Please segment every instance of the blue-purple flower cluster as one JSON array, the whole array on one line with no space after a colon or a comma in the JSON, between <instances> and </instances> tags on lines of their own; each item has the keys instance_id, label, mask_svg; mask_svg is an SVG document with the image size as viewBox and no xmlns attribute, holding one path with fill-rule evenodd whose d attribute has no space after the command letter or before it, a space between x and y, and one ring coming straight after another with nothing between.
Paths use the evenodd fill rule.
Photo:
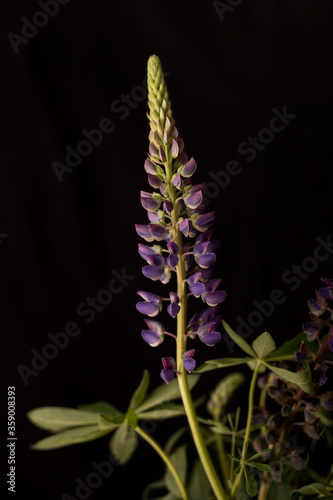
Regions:
<instances>
[{"instance_id":1,"label":"blue-purple flower cluster","mask_svg":"<svg viewBox=\"0 0 333 500\"><path fill-rule=\"evenodd\" d=\"M209 308L195 314L188 324L186 336L193 338L198 336L207 346L212 346L221 340L221 335L216 329L221 318L217 314L217 305L225 300L226 292L218 289L221 280L213 278L217 251L220 243L213 239L213 232L210 228L215 220L214 212L205 213L203 199L205 184L192 185L192 177L197 167L195 160L186 156L183 140L179 136L173 120L164 80L161 76L150 75L148 70L150 134L149 156L144 165L150 186L157 191L153 192L141 191L141 204L147 212L149 223L145 225L136 224L136 233L151 245L139 244L139 254L147 263L142 269L143 275L152 280L168 284L173 274L182 275L182 282L187 282L187 297L179 298L179 289L172 291L165 298L150 292L141 291L137 292L143 300L137 303L136 307L139 312L151 318L155 317L161 312L164 302L168 303L167 312L173 318L177 317L189 296L200 298ZM142 331L142 338L153 347L158 346L164 339L165 335L177 336L172 333L166 332L162 324L150 319L145 319L148 329ZM176 369L174 358L163 358L162 378L168 383L174 377ZM188 373L195 369L194 350L183 352L183 364Z\"/></svg>"}]
</instances>

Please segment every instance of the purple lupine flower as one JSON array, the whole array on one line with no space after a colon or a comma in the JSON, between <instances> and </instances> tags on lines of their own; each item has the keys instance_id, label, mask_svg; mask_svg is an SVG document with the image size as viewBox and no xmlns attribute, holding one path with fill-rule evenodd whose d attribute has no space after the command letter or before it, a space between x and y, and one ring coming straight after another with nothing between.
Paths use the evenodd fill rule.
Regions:
<instances>
[{"instance_id":1,"label":"purple lupine flower","mask_svg":"<svg viewBox=\"0 0 333 500\"><path fill-rule=\"evenodd\" d=\"M141 291L137 292L144 300L144 302L138 302L136 305L137 310L141 313L146 315L150 317L154 317L159 314L162 309L162 303L161 299L158 295L148 292Z\"/></svg>"},{"instance_id":2,"label":"purple lupine flower","mask_svg":"<svg viewBox=\"0 0 333 500\"><path fill-rule=\"evenodd\" d=\"M183 360L183 364L186 370L190 373L196 368L196 362L193 358L195 351L195 349L191 349L183 353L182 357L184 361Z\"/></svg>"},{"instance_id":3,"label":"purple lupine flower","mask_svg":"<svg viewBox=\"0 0 333 500\"><path fill-rule=\"evenodd\" d=\"M170 357L164 357L163 356L162 361L163 368L160 373L161 378L168 384L172 381L175 375L176 365L174 358Z\"/></svg>"},{"instance_id":4,"label":"purple lupine flower","mask_svg":"<svg viewBox=\"0 0 333 500\"><path fill-rule=\"evenodd\" d=\"M328 346L331 352L332 351L333 353L333 331L332 333L331 331L330 336L328 343Z\"/></svg>"},{"instance_id":5,"label":"purple lupine flower","mask_svg":"<svg viewBox=\"0 0 333 500\"><path fill-rule=\"evenodd\" d=\"M168 313L174 318L176 317L180 310L179 302L179 298L178 296L175 292L171 291L169 295L170 295L170 303L167 309Z\"/></svg>"},{"instance_id":6,"label":"purple lupine flower","mask_svg":"<svg viewBox=\"0 0 333 500\"><path fill-rule=\"evenodd\" d=\"M332 300L333 300L333 279L322 278L321 281L322 281L327 285L329 286L322 288L321 287L318 291L319 295L327 299Z\"/></svg>"},{"instance_id":7,"label":"purple lupine flower","mask_svg":"<svg viewBox=\"0 0 333 500\"><path fill-rule=\"evenodd\" d=\"M205 344L209 346L213 346L221 340L221 333L219 332L212 331L215 326L215 322L210 322L199 327L197 331L197 333L199 337Z\"/></svg>"},{"instance_id":8,"label":"purple lupine flower","mask_svg":"<svg viewBox=\"0 0 333 500\"><path fill-rule=\"evenodd\" d=\"M149 329L150 330L144 330L140 333L144 341L148 343L150 346L155 347L159 345L163 342L164 338L164 328L162 324L154 320L145 319L145 322Z\"/></svg>"},{"instance_id":9,"label":"purple lupine flower","mask_svg":"<svg viewBox=\"0 0 333 500\"><path fill-rule=\"evenodd\" d=\"M312 321L313 322L309 322L302 325L302 329L308 336L308 340L313 340L312 338L319 330L319 324Z\"/></svg>"},{"instance_id":10,"label":"purple lupine flower","mask_svg":"<svg viewBox=\"0 0 333 500\"><path fill-rule=\"evenodd\" d=\"M313 299L311 299L307 301L307 304L312 314L316 316L320 316L324 310L325 309L324 305L317 300Z\"/></svg>"},{"instance_id":11,"label":"purple lupine flower","mask_svg":"<svg viewBox=\"0 0 333 500\"><path fill-rule=\"evenodd\" d=\"M294 353L294 354L296 361L300 362L305 360L307 357L307 347L304 341L302 341L300 345L300 347L298 351Z\"/></svg>"},{"instance_id":12,"label":"purple lupine flower","mask_svg":"<svg viewBox=\"0 0 333 500\"><path fill-rule=\"evenodd\" d=\"M221 318L217 313L217 305L224 301L227 292L218 289L221 280L214 278L216 255L219 245L218 241L212 239L213 232L210 228L215 220L214 212L205 213L203 198L206 183L192 184L192 177L197 167L194 157L189 159L184 150L184 143L179 136L173 119L166 87L160 63L156 56L152 56L148 63L148 96L150 128L149 139L149 155L144 164L149 184L157 191L152 193L141 191L141 204L147 212L149 221L148 225L136 224L136 233L153 246L139 245L139 253L147 264L141 269L144 275L154 281L168 283L174 273L177 274L178 290L169 292L170 301L167 310L172 318L185 313L188 297L201 298L209 307L198 313L191 319L184 335L193 338L198 337L207 345L212 346L221 340L221 333L217 331ZM153 293L141 291L137 293L144 299L135 306L142 313L150 317L156 317L162 308L162 297ZM152 346L157 346L162 342L165 334L163 325L147 318L146 323L149 329L141 331L143 339ZM160 376L168 383L175 377L176 365L174 358L162 358L163 368ZM189 372L195 370L194 349L189 349L183 355L183 366ZM190 293L186 293L188 286Z\"/></svg>"}]
</instances>

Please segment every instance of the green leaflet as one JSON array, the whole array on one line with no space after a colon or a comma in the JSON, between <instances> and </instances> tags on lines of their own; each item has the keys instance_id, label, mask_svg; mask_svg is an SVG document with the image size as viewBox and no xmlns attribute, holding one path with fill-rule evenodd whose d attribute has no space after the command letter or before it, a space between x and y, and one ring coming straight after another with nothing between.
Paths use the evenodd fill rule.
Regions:
<instances>
[{"instance_id":1,"label":"green leaflet","mask_svg":"<svg viewBox=\"0 0 333 500\"><path fill-rule=\"evenodd\" d=\"M186 445L183 445L170 455L170 460L176 469L183 484L185 484L186 479L187 465L186 449ZM173 476L167 467L165 475L165 482L166 486L172 494L179 496L180 492L177 484Z\"/></svg>"},{"instance_id":2,"label":"green leaflet","mask_svg":"<svg viewBox=\"0 0 333 500\"><path fill-rule=\"evenodd\" d=\"M125 415L121 413L116 413L118 414L112 414L100 415L98 419L98 423L100 430L104 431L105 430L109 430L110 432L120 425L125 421L126 415Z\"/></svg>"},{"instance_id":3,"label":"green leaflet","mask_svg":"<svg viewBox=\"0 0 333 500\"><path fill-rule=\"evenodd\" d=\"M103 401L99 401L94 403L88 404L79 405L78 408L79 410L83 410L95 412L99 414L119 413L119 412L114 406L107 402Z\"/></svg>"},{"instance_id":4,"label":"green leaflet","mask_svg":"<svg viewBox=\"0 0 333 500\"><path fill-rule=\"evenodd\" d=\"M201 500L209 498L210 490L210 485L206 475L200 461L198 459L194 465L193 470L191 474L189 483L188 490L189 499L194 500Z\"/></svg>"},{"instance_id":5,"label":"green leaflet","mask_svg":"<svg viewBox=\"0 0 333 500\"><path fill-rule=\"evenodd\" d=\"M264 359L267 355L276 349L276 346L274 341L271 335L266 331L258 337L256 338L252 344L252 347L260 359Z\"/></svg>"},{"instance_id":6,"label":"green leaflet","mask_svg":"<svg viewBox=\"0 0 333 500\"><path fill-rule=\"evenodd\" d=\"M174 379L168 384L163 384L158 387L148 395L145 401L136 409L138 414L140 414L149 409L156 407L172 400L177 399L181 397L178 384L178 380ZM194 375L188 376L188 383L191 390L198 381L198 377Z\"/></svg>"},{"instance_id":7,"label":"green leaflet","mask_svg":"<svg viewBox=\"0 0 333 500\"><path fill-rule=\"evenodd\" d=\"M126 419L121 426L116 430L112 436L109 444L110 450L115 459L120 463L118 464L125 465L129 461L133 454L137 446L138 440L137 435L133 427L129 425L128 421Z\"/></svg>"},{"instance_id":8,"label":"green leaflet","mask_svg":"<svg viewBox=\"0 0 333 500\"><path fill-rule=\"evenodd\" d=\"M195 373L202 373L220 368L234 366L242 364L245 364L253 360L253 358L247 358L249 357L245 358L222 358L218 359L208 360L202 365L195 370Z\"/></svg>"},{"instance_id":9,"label":"green leaflet","mask_svg":"<svg viewBox=\"0 0 333 500\"><path fill-rule=\"evenodd\" d=\"M257 483L253 476L247 468L246 466L244 469L245 478L246 482L246 490L249 496L254 497L257 493L258 492L258 488Z\"/></svg>"},{"instance_id":10,"label":"green leaflet","mask_svg":"<svg viewBox=\"0 0 333 500\"><path fill-rule=\"evenodd\" d=\"M69 429L43 439L31 446L32 449L39 450L47 450L59 448L74 444L91 441L99 438L109 433L111 430L105 430L103 431L99 429L98 425L88 425L70 429Z\"/></svg>"},{"instance_id":11,"label":"green leaflet","mask_svg":"<svg viewBox=\"0 0 333 500\"><path fill-rule=\"evenodd\" d=\"M321 483L317 482L310 484L302 487L292 492L291 496L291 500L297 500L303 498L303 496L322 495L327 495L328 498L333 498L330 494L329 490L326 488L330 485L325 485Z\"/></svg>"},{"instance_id":12,"label":"green leaflet","mask_svg":"<svg viewBox=\"0 0 333 500\"><path fill-rule=\"evenodd\" d=\"M154 408L146 412L138 413L138 418L141 419L150 420L148 419L154 420L165 419L180 416L185 414L185 411L183 405L169 404L164 404L157 408Z\"/></svg>"},{"instance_id":13,"label":"green leaflet","mask_svg":"<svg viewBox=\"0 0 333 500\"><path fill-rule=\"evenodd\" d=\"M302 341L307 339L307 335L303 332L300 332L297 336L290 340L285 342L274 351L269 354L266 358L268 362L272 357L275 360L290 358L290 359L294 360L294 352L298 350L299 346Z\"/></svg>"},{"instance_id":14,"label":"green leaflet","mask_svg":"<svg viewBox=\"0 0 333 500\"><path fill-rule=\"evenodd\" d=\"M255 352L254 351L250 346L242 337L232 330L232 329L223 319L222 322L224 328L229 335L240 348L250 356L254 358L256 358L257 357Z\"/></svg>"},{"instance_id":15,"label":"green leaflet","mask_svg":"<svg viewBox=\"0 0 333 500\"><path fill-rule=\"evenodd\" d=\"M309 393L313 393L313 384L312 380L311 371L308 363L303 361L304 370L296 373L291 371L273 366L265 362L265 365L272 371L282 378L295 384L299 386L304 392Z\"/></svg>"},{"instance_id":16,"label":"green leaflet","mask_svg":"<svg viewBox=\"0 0 333 500\"><path fill-rule=\"evenodd\" d=\"M52 432L56 432L73 427L84 426L91 424L97 424L98 420L98 415L94 412L90 412L71 408L59 407L41 407L29 411L27 414L28 419L35 425L42 429Z\"/></svg>"},{"instance_id":17,"label":"green leaflet","mask_svg":"<svg viewBox=\"0 0 333 500\"><path fill-rule=\"evenodd\" d=\"M141 381L140 384L132 396L129 406L130 408L135 409L139 406L144 399L149 386L150 378L149 371L145 370Z\"/></svg>"}]
</instances>

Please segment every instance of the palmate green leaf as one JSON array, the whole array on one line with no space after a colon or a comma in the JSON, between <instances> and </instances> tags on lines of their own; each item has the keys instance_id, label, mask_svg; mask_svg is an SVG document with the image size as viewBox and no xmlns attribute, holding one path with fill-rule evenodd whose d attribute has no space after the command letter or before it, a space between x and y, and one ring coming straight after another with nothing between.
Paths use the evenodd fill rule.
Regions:
<instances>
[{"instance_id":1,"label":"palmate green leaf","mask_svg":"<svg viewBox=\"0 0 333 500\"><path fill-rule=\"evenodd\" d=\"M91 404L85 404L77 406L79 410L83 410L95 412L99 414L119 413L119 412L114 406L107 402L103 401L99 401Z\"/></svg>"},{"instance_id":2,"label":"palmate green leaf","mask_svg":"<svg viewBox=\"0 0 333 500\"><path fill-rule=\"evenodd\" d=\"M253 358L245 357L247 358L222 358L218 359L208 360L202 365L195 370L195 373L202 373L214 370L221 368L234 366L248 363L249 362L253 361Z\"/></svg>"},{"instance_id":3,"label":"palmate green leaf","mask_svg":"<svg viewBox=\"0 0 333 500\"><path fill-rule=\"evenodd\" d=\"M310 484L302 487L292 492L291 496L291 500L297 500L303 498L303 496L322 495L329 495L330 493L327 488L327 485L317 482Z\"/></svg>"},{"instance_id":4,"label":"palmate green leaf","mask_svg":"<svg viewBox=\"0 0 333 500\"><path fill-rule=\"evenodd\" d=\"M118 414L112 414L100 415L98 418L98 423L100 430L104 431L105 430L109 430L110 432L121 425L122 425L126 418L126 415L125 415L121 413L116 413Z\"/></svg>"},{"instance_id":5,"label":"palmate green leaf","mask_svg":"<svg viewBox=\"0 0 333 500\"><path fill-rule=\"evenodd\" d=\"M308 363L303 361L304 370L300 372L292 372L288 370L273 366L265 362L265 365L272 371L282 378L293 383L297 385L306 393L313 393L313 385L311 371Z\"/></svg>"},{"instance_id":6,"label":"palmate green leaf","mask_svg":"<svg viewBox=\"0 0 333 500\"><path fill-rule=\"evenodd\" d=\"M74 427L97 424L98 420L98 413L63 407L41 407L29 411L27 414L28 419L35 425L40 428L52 432L56 432Z\"/></svg>"},{"instance_id":7,"label":"palmate green leaf","mask_svg":"<svg viewBox=\"0 0 333 500\"><path fill-rule=\"evenodd\" d=\"M267 355L276 349L276 346L273 337L266 331L254 340L252 344L252 347L260 359L264 359Z\"/></svg>"},{"instance_id":8,"label":"palmate green leaf","mask_svg":"<svg viewBox=\"0 0 333 500\"><path fill-rule=\"evenodd\" d=\"M294 352L299 350L299 346L302 341L307 339L307 335L303 332L300 332L297 336L290 340L285 342L274 351L269 354L266 358L266 362L272 359L277 360L290 359L294 359Z\"/></svg>"},{"instance_id":9,"label":"palmate green leaf","mask_svg":"<svg viewBox=\"0 0 333 500\"><path fill-rule=\"evenodd\" d=\"M127 420L130 426L134 427L134 429L137 425L138 421L138 416L134 410L130 408L129 408L126 415Z\"/></svg>"},{"instance_id":10,"label":"palmate green leaf","mask_svg":"<svg viewBox=\"0 0 333 500\"><path fill-rule=\"evenodd\" d=\"M188 488L188 493L189 499L194 500L203 500L209 498L210 490L210 485L206 475L200 461L198 459L194 465L193 470L190 477Z\"/></svg>"},{"instance_id":11,"label":"palmate green leaf","mask_svg":"<svg viewBox=\"0 0 333 500\"><path fill-rule=\"evenodd\" d=\"M150 378L149 371L145 370L142 378L140 384L132 396L129 406L131 408L135 410L141 403L144 399L149 386Z\"/></svg>"},{"instance_id":12,"label":"palmate green leaf","mask_svg":"<svg viewBox=\"0 0 333 500\"><path fill-rule=\"evenodd\" d=\"M254 351L250 346L242 337L232 330L232 329L223 319L222 322L224 328L229 335L240 348L250 356L254 358L256 358L257 357L255 352Z\"/></svg>"},{"instance_id":13,"label":"palmate green leaf","mask_svg":"<svg viewBox=\"0 0 333 500\"><path fill-rule=\"evenodd\" d=\"M55 449L75 444L91 441L107 435L111 430L105 430L103 431L99 429L98 425L87 425L66 430L43 439L31 446L32 449L39 450L48 450Z\"/></svg>"},{"instance_id":14,"label":"palmate green leaf","mask_svg":"<svg viewBox=\"0 0 333 500\"><path fill-rule=\"evenodd\" d=\"M129 461L133 454L137 446L138 440L137 435L133 427L129 425L128 421L126 419L123 424L116 430L112 436L109 444L110 450L115 459L119 462L120 465L125 465Z\"/></svg>"},{"instance_id":15,"label":"palmate green leaf","mask_svg":"<svg viewBox=\"0 0 333 500\"><path fill-rule=\"evenodd\" d=\"M183 484L185 484L186 479L187 465L186 449L186 445L182 445L173 452L170 456L170 460L176 469ZM179 496L180 492L177 484L173 476L167 467L165 475L165 483L169 491L173 494Z\"/></svg>"},{"instance_id":16,"label":"palmate green leaf","mask_svg":"<svg viewBox=\"0 0 333 500\"><path fill-rule=\"evenodd\" d=\"M175 379L168 384L164 383L159 386L148 395L146 399L136 410L138 414L140 414L149 409L156 407L165 403L181 397L177 378ZM198 380L199 376L192 375L188 377L188 383L191 390L194 387Z\"/></svg>"},{"instance_id":17,"label":"palmate green leaf","mask_svg":"<svg viewBox=\"0 0 333 500\"><path fill-rule=\"evenodd\" d=\"M255 479L249 470L248 470L246 466L244 469L246 484L246 490L249 496L253 497L257 494L258 490L258 486L256 481Z\"/></svg>"},{"instance_id":18,"label":"palmate green leaf","mask_svg":"<svg viewBox=\"0 0 333 500\"><path fill-rule=\"evenodd\" d=\"M165 482L164 480L158 480L146 486L142 494L142 500L158 500L154 493L159 491L160 490L164 490L166 489Z\"/></svg>"}]
</instances>

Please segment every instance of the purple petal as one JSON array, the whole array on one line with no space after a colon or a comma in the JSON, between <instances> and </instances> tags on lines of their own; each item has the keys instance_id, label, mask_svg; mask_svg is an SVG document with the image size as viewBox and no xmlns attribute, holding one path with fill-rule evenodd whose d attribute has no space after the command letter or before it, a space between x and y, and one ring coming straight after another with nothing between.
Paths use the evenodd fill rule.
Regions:
<instances>
[{"instance_id":1,"label":"purple petal","mask_svg":"<svg viewBox=\"0 0 333 500\"><path fill-rule=\"evenodd\" d=\"M178 255L179 253L179 249L178 245L174 242L169 242L167 245L167 247L171 254L172 253Z\"/></svg>"},{"instance_id":2,"label":"purple petal","mask_svg":"<svg viewBox=\"0 0 333 500\"><path fill-rule=\"evenodd\" d=\"M204 324L211 322L215 316L218 310L218 307L214 307L210 308L207 308L203 310L200 314L200 317L203 325Z\"/></svg>"},{"instance_id":3,"label":"purple petal","mask_svg":"<svg viewBox=\"0 0 333 500\"><path fill-rule=\"evenodd\" d=\"M214 327L214 323L213 322L209 322L211 323L204 324L198 328L197 332L199 337L206 335L212 331Z\"/></svg>"},{"instance_id":4,"label":"purple petal","mask_svg":"<svg viewBox=\"0 0 333 500\"><path fill-rule=\"evenodd\" d=\"M145 225L136 224L135 227L137 234L144 239L149 242L153 241L154 239L154 238L151 234L149 228L149 226Z\"/></svg>"},{"instance_id":5,"label":"purple petal","mask_svg":"<svg viewBox=\"0 0 333 500\"><path fill-rule=\"evenodd\" d=\"M195 222L195 227L200 231L204 231L208 228L214 223L215 219L215 215L214 211L209 213L205 214L198 217Z\"/></svg>"},{"instance_id":6,"label":"purple petal","mask_svg":"<svg viewBox=\"0 0 333 500\"><path fill-rule=\"evenodd\" d=\"M302 325L303 332L304 332L308 335L312 336L318 332L319 328L319 324L313 322L309 322Z\"/></svg>"},{"instance_id":7,"label":"purple petal","mask_svg":"<svg viewBox=\"0 0 333 500\"><path fill-rule=\"evenodd\" d=\"M213 307L220 303L222 303L225 299L227 295L225 291L214 291L216 292L206 294L205 297L205 301L209 306Z\"/></svg>"},{"instance_id":8,"label":"purple petal","mask_svg":"<svg viewBox=\"0 0 333 500\"><path fill-rule=\"evenodd\" d=\"M307 357L307 352L302 350L300 350L294 353L294 354L296 361L300 362L306 359Z\"/></svg>"},{"instance_id":9,"label":"purple petal","mask_svg":"<svg viewBox=\"0 0 333 500\"><path fill-rule=\"evenodd\" d=\"M152 174L148 173L148 181L151 187L152 186L154 188L159 188L161 186L162 182L163 181L156 176Z\"/></svg>"},{"instance_id":10,"label":"purple petal","mask_svg":"<svg viewBox=\"0 0 333 500\"><path fill-rule=\"evenodd\" d=\"M177 140L176 140L179 147L179 152L182 152L184 148L184 143L182 139L178 136Z\"/></svg>"},{"instance_id":11,"label":"purple petal","mask_svg":"<svg viewBox=\"0 0 333 500\"><path fill-rule=\"evenodd\" d=\"M204 294L205 290L205 285L202 283L199 282L189 286L189 288L192 294L197 298Z\"/></svg>"},{"instance_id":12,"label":"purple petal","mask_svg":"<svg viewBox=\"0 0 333 500\"><path fill-rule=\"evenodd\" d=\"M213 253L206 253L206 254L196 258L196 262L204 269L206 269L213 265L215 263L216 259L216 255Z\"/></svg>"},{"instance_id":13,"label":"purple petal","mask_svg":"<svg viewBox=\"0 0 333 500\"><path fill-rule=\"evenodd\" d=\"M200 280L201 276L201 273L199 272L200 273L196 273L192 275L188 278L188 284L191 285L195 284L196 283Z\"/></svg>"},{"instance_id":14,"label":"purple petal","mask_svg":"<svg viewBox=\"0 0 333 500\"><path fill-rule=\"evenodd\" d=\"M175 139L172 139L171 148L171 156L172 158L176 158L178 156L179 152L179 148L178 144Z\"/></svg>"},{"instance_id":15,"label":"purple petal","mask_svg":"<svg viewBox=\"0 0 333 500\"><path fill-rule=\"evenodd\" d=\"M160 373L160 375L164 382L165 382L168 384L172 381L175 376L175 375L174 371L166 369L162 369Z\"/></svg>"},{"instance_id":16,"label":"purple petal","mask_svg":"<svg viewBox=\"0 0 333 500\"><path fill-rule=\"evenodd\" d=\"M178 189L181 187L181 177L179 173L177 173L173 179L172 182L174 186Z\"/></svg>"},{"instance_id":17,"label":"purple petal","mask_svg":"<svg viewBox=\"0 0 333 500\"><path fill-rule=\"evenodd\" d=\"M154 254L148 255L146 257L147 262L151 265L158 267L164 267L165 263L165 259L158 253Z\"/></svg>"},{"instance_id":18,"label":"purple petal","mask_svg":"<svg viewBox=\"0 0 333 500\"><path fill-rule=\"evenodd\" d=\"M327 380L327 377L325 373L321 373L320 376L319 381L319 385L321 386L325 384Z\"/></svg>"},{"instance_id":19,"label":"purple petal","mask_svg":"<svg viewBox=\"0 0 333 500\"><path fill-rule=\"evenodd\" d=\"M316 316L318 316L323 312L324 308L319 302L314 299L311 299L307 301L307 304L312 314L313 314Z\"/></svg>"},{"instance_id":20,"label":"purple petal","mask_svg":"<svg viewBox=\"0 0 333 500\"><path fill-rule=\"evenodd\" d=\"M136 309L142 314L146 315L150 317L154 317L157 316L160 311L160 309L159 305L151 302L140 302L136 304Z\"/></svg>"},{"instance_id":21,"label":"purple petal","mask_svg":"<svg viewBox=\"0 0 333 500\"><path fill-rule=\"evenodd\" d=\"M211 238L213 234L213 230L208 230L198 235L196 242L196 243L200 243L208 241L210 241Z\"/></svg>"},{"instance_id":22,"label":"purple petal","mask_svg":"<svg viewBox=\"0 0 333 500\"><path fill-rule=\"evenodd\" d=\"M179 230L186 236L188 236L189 230L190 230L189 219L185 219L179 223Z\"/></svg>"},{"instance_id":23,"label":"purple petal","mask_svg":"<svg viewBox=\"0 0 333 500\"><path fill-rule=\"evenodd\" d=\"M320 288L318 291L319 295L327 299L332 300L333 300L333 287L323 287L325 288Z\"/></svg>"},{"instance_id":24,"label":"purple petal","mask_svg":"<svg viewBox=\"0 0 333 500\"><path fill-rule=\"evenodd\" d=\"M214 241L210 241L207 251L207 252L214 253L215 253L219 250L220 246L220 242L217 240L212 240Z\"/></svg>"},{"instance_id":25,"label":"purple petal","mask_svg":"<svg viewBox=\"0 0 333 500\"><path fill-rule=\"evenodd\" d=\"M171 370L175 370L176 366L176 362L175 362L174 358L170 357L163 357L162 360L162 364L165 369Z\"/></svg>"},{"instance_id":26,"label":"purple petal","mask_svg":"<svg viewBox=\"0 0 333 500\"><path fill-rule=\"evenodd\" d=\"M159 225L160 224L155 224L151 223L150 225L149 223L149 230L153 238L154 238L159 241L161 241L165 235L165 228Z\"/></svg>"},{"instance_id":27,"label":"purple petal","mask_svg":"<svg viewBox=\"0 0 333 500\"><path fill-rule=\"evenodd\" d=\"M140 244L138 244L138 250L141 257L145 260L148 255L153 255L157 253L158 253L156 249L152 247L146 245Z\"/></svg>"},{"instance_id":28,"label":"purple petal","mask_svg":"<svg viewBox=\"0 0 333 500\"><path fill-rule=\"evenodd\" d=\"M206 253L209 247L210 243L211 242L201 242L203 243L196 244L193 250L193 253L195 257L200 256Z\"/></svg>"},{"instance_id":29,"label":"purple petal","mask_svg":"<svg viewBox=\"0 0 333 500\"><path fill-rule=\"evenodd\" d=\"M141 335L143 339L143 340L153 347L155 347L161 344L163 340L163 337L157 334L157 333L150 330L143 330L142 332L141 330Z\"/></svg>"},{"instance_id":30,"label":"purple petal","mask_svg":"<svg viewBox=\"0 0 333 500\"><path fill-rule=\"evenodd\" d=\"M138 291L137 294L142 297L145 301L151 302L157 304L161 303L160 302L160 297L157 295L153 293L142 291Z\"/></svg>"},{"instance_id":31,"label":"purple petal","mask_svg":"<svg viewBox=\"0 0 333 500\"><path fill-rule=\"evenodd\" d=\"M153 194L149 193L144 192L146 191L142 191L141 190L140 195L141 204L145 210L149 210L151 212L156 212L156 210L158 210L161 203L161 200L156 200Z\"/></svg>"},{"instance_id":32,"label":"purple petal","mask_svg":"<svg viewBox=\"0 0 333 500\"><path fill-rule=\"evenodd\" d=\"M178 314L180 310L180 306L176 303L170 303L168 307L167 306L167 310L169 314L172 318L175 318Z\"/></svg>"},{"instance_id":33,"label":"purple petal","mask_svg":"<svg viewBox=\"0 0 333 500\"><path fill-rule=\"evenodd\" d=\"M164 326L159 322L155 320L146 319L144 320L149 329L161 335L162 334L164 333Z\"/></svg>"},{"instance_id":34,"label":"purple petal","mask_svg":"<svg viewBox=\"0 0 333 500\"><path fill-rule=\"evenodd\" d=\"M187 328L189 329L199 321L201 314L200 312L196 312L191 318L188 324Z\"/></svg>"},{"instance_id":35,"label":"purple petal","mask_svg":"<svg viewBox=\"0 0 333 500\"><path fill-rule=\"evenodd\" d=\"M171 291L169 294L170 300L173 303L179 303L179 298L177 294L175 292Z\"/></svg>"},{"instance_id":36,"label":"purple petal","mask_svg":"<svg viewBox=\"0 0 333 500\"><path fill-rule=\"evenodd\" d=\"M179 166L182 165L186 164L187 160L188 162L188 157L186 153L184 152L186 151L182 151L179 155L177 161Z\"/></svg>"},{"instance_id":37,"label":"purple petal","mask_svg":"<svg viewBox=\"0 0 333 500\"><path fill-rule=\"evenodd\" d=\"M215 279L213 280L209 280L206 284L206 293L210 293L215 292L215 291L221 282L221 279Z\"/></svg>"},{"instance_id":38,"label":"purple petal","mask_svg":"<svg viewBox=\"0 0 333 500\"><path fill-rule=\"evenodd\" d=\"M144 266L142 269L144 276L154 281L158 280L162 275L164 271L164 269L159 267L151 266Z\"/></svg>"},{"instance_id":39,"label":"purple petal","mask_svg":"<svg viewBox=\"0 0 333 500\"><path fill-rule=\"evenodd\" d=\"M195 171L197 167L196 163L193 157L182 167L180 174L184 177L191 177Z\"/></svg>"},{"instance_id":40,"label":"purple petal","mask_svg":"<svg viewBox=\"0 0 333 500\"><path fill-rule=\"evenodd\" d=\"M175 268L179 261L179 260L178 256L174 254L170 254L167 258L167 264L168 264L170 268Z\"/></svg>"},{"instance_id":41,"label":"purple petal","mask_svg":"<svg viewBox=\"0 0 333 500\"><path fill-rule=\"evenodd\" d=\"M156 175L157 171L157 168L155 163L149 158L147 158L144 165L144 168L147 173L147 174Z\"/></svg>"},{"instance_id":42,"label":"purple petal","mask_svg":"<svg viewBox=\"0 0 333 500\"><path fill-rule=\"evenodd\" d=\"M159 152L155 145L151 142L149 145L149 151L150 155L156 158L159 158Z\"/></svg>"},{"instance_id":43,"label":"purple petal","mask_svg":"<svg viewBox=\"0 0 333 500\"><path fill-rule=\"evenodd\" d=\"M155 223L159 223L161 221L163 213L159 210L155 212L152 212L148 211L148 218L150 222Z\"/></svg>"},{"instance_id":44,"label":"purple petal","mask_svg":"<svg viewBox=\"0 0 333 500\"><path fill-rule=\"evenodd\" d=\"M166 161L166 156L164 150L162 146L160 146L159 149L159 156L161 161L164 162Z\"/></svg>"},{"instance_id":45,"label":"purple petal","mask_svg":"<svg viewBox=\"0 0 333 500\"><path fill-rule=\"evenodd\" d=\"M200 338L205 344L209 346L213 346L221 340L221 334L218 332L212 332L200 337Z\"/></svg>"},{"instance_id":46,"label":"purple petal","mask_svg":"<svg viewBox=\"0 0 333 500\"><path fill-rule=\"evenodd\" d=\"M170 280L171 276L171 272L170 271L166 266L163 273L159 279L162 282L160 283L167 284Z\"/></svg>"},{"instance_id":47,"label":"purple petal","mask_svg":"<svg viewBox=\"0 0 333 500\"><path fill-rule=\"evenodd\" d=\"M194 359L190 358L191 359L185 359L183 363L184 366L188 373L189 373L193 372L196 367L196 361Z\"/></svg>"},{"instance_id":48,"label":"purple petal","mask_svg":"<svg viewBox=\"0 0 333 500\"><path fill-rule=\"evenodd\" d=\"M201 204L203 197L201 190L183 198L186 205L187 206L192 209L194 209L198 207Z\"/></svg>"},{"instance_id":49,"label":"purple petal","mask_svg":"<svg viewBox=\"0 0 333 500\"><path fill-rule=\"evenodd\" d=\"M185 351L182 356L183 359L186 359L193 358L193 357L195 353L195 349L191 349L186 351Z\"/></svg>"},{"instance_id":50,"label":"purple petal","mask_svg":"<svg viewBox=\"0 0 333 500\"><path fill-rule=\"evenodd\" d=\"M210 279L215 273L215 266L212 266L207 269L199 268L200 271L202 275L201 279L203 280L201 281L206 281Z\"/></svg>"},{"instance_id":51,"label":"purple petal","mask_svg":"<svg viewBox=\"0 0 333 500\"><path fill-rule=\"evenodd\" d=\"M167 200L165 200L163 204L163 208L164 212L166 212L169 216L173 210L173 203L171 201Z\"/></svg>"}]
</instances>

